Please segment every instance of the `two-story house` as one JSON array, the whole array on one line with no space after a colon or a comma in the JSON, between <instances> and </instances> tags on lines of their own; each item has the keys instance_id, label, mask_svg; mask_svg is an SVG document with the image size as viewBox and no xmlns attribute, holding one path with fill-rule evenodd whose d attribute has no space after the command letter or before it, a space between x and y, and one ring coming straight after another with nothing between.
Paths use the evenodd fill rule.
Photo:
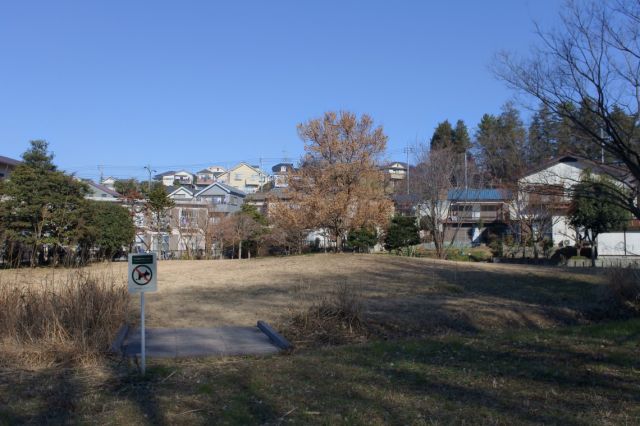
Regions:
<instances>
[{"instance_id":1,"label":"two-story house","mask_svg":"<svg viewBox=\"0 0 640 426\"><path fill-rule=\"evenodd\" d=\"M486 188L480 189L464 189L450 189L447 194L448 216L445 222L445 241L453 240L465 244L487 243L490 235L502 235L506 230L509 211L508 205L511 195L508 190Z\"/></svg>"},{"instance_id":2,"label":"two-story house","mask_svg":"<svg viewBox=\"0 0 640 426\"><path fill-rule=\"evenodd\" d=\"M170 171L164 172L153 177L156 180L161 181L163 185L169 187L174 185L177 183L183 185L189 185L194 183L195 177L192 173L185 170L178 171Z\"/></svg>"},{"instance_id":3,"label":"two-story house","mask_svg":"<svg viewBox=\"0 0 640 426\"><path fill-rule=\"evenodd\" d=\"M513 195L510 209L512 220L530 220L539 222L538 226L545 235L556 245L572 245L576 243L576 232L569 223L568 212L571 201L570 189L574 185L579 183L584 173L588 171L593 177L605 175L611 176L622 175L620 170L576 155L564 155L553 159L523 173L517 184L517 190Z\"/></svg>"},{"instance_id":4,"label":"two-story house","mask_svg":"<svg viewBox=\"0 0 640 426\"><path fill-rule=\"evenodd\" d=\"M270 180L267 174L260 170L258 166L252 166L245 163L241 163L217 177L216 181L220 182L237 189L246 194L256 192Z\"/></svg>"}]
</instances>

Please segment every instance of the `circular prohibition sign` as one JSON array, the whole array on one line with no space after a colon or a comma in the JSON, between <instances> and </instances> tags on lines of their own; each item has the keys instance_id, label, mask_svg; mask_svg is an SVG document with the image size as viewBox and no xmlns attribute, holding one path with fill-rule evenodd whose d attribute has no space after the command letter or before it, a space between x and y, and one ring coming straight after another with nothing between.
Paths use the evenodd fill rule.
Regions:
<instances>
[{"instance_id":1,"label":"circular prohibition sign","mask_svg":"<svg viewBox=\"0 0 640 426\"><path fill-rule=\"evenodd\" d=\"M153 275L151 270L148 266L144 265L140 265L133 269L132 274L132 278L135 284L142 286L148 284L151 280Z\"/></svg>"}]
</instances>

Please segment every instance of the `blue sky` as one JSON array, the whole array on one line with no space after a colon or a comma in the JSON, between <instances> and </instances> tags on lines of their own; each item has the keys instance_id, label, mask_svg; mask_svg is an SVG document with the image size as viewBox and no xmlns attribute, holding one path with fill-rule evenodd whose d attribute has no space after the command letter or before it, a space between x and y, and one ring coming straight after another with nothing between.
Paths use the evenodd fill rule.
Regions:
<instances>
[{"instance_id":1,"label":"blue sky","mask_svg":"<svg viewBox=\"0 0 640 426\"><path fill-rule=\"evenodd\" d=\"M47 139L60 167L83 177L96 177L101 164L106 175L145 177L144 165L149 164L158 171L185 168L195 171L212 164L228 166L240 160L269 167L286 156L297 161L304 145L297 136L296 125L329 110L348 110L370 114L389 136L388 159L404 159L403 146L430 137L438 121L464 119L472 131L484 112L495 113L513 95L488 70L493 54L502 49L524 52L535 42L533 19L547 26L556 22L561 0L343 1L45 1L0 2L0 155L18 158L32 139Z\"/></svg>"}]
</instances>

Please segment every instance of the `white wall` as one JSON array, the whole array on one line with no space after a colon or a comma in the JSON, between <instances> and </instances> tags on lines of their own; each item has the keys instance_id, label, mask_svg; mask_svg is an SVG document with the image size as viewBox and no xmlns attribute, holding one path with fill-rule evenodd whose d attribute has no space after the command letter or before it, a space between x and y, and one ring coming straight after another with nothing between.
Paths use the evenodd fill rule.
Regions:
<instances>
[{"instance_id":1,"label":"white wall","mask_svg":"<svg viewBox=\"0 0 640 426\"><path fill-rule=\"evenodd\" d=\"M612 232L600 234L597 239L599 256L640 256L640 232L634 231L629 232ZM625 238L626 240L626 252L625 249Z\"/></svg>"}]
</instances>

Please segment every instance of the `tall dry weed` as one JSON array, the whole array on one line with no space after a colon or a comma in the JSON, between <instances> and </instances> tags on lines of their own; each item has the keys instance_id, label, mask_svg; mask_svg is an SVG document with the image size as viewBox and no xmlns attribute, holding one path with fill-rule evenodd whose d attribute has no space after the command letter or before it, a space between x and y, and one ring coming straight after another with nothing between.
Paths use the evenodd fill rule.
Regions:
<instances>
[{"instance_id":1,"label":"tall dry weed","mask_svg":"<svg viewBox=\"0 0 640 426\"><path fill-rule=\"evenodd\" d=\"M640 314L640 269L634 268L614 268L607 271L607 292L617 316L628 316Z\"/></svg>"},{"instance_id":2,"label":"tall dry weed","mask_svg":"<svg viewBox=\"0 0 640 426\"><path fill-rule=\"evenodd\" d=\"M38 283L25 283L21 282L19 273L0 280L0 341L5 359L16 359L52 362L64 362L74 359L88 359L107 352L117 330L128 317L129 296L125 282L108 273L93 273L82 270L67 270L60 276L48 276Z\"/></svg>"},{"instance_id":3,"label":"tall dry weed","mask_svg":"<svg viewBox=\"0 0 640 426\"><path fill-rule=\"evenodd\" d=\"M358 342L366 340L368 333L364 315L362 296L355 288L347 283L341 283L336 285L325 295L321 297L309 297L300 285L298 295L299 300L295 307L290 309L287 316L283 321L280 327L285 336L290 339L295 347L304 347L328 345L334 345ZM300 305L308 307L300 309Z\"/></svg>"}]
</instances>

